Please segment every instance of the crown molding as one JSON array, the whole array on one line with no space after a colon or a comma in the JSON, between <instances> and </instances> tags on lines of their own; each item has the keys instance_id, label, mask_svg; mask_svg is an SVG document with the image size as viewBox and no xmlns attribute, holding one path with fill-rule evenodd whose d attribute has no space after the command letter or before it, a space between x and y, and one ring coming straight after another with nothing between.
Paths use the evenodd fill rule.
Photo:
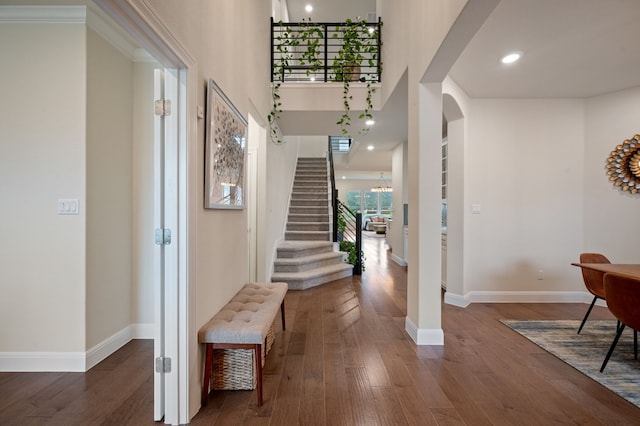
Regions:
<instances>
[{"instance_id":1,"label":"crown molding","mask_svg":"<svg viewBox=\"0 0 640 426\"><path fill-rule=\"evenodd\" d=\"M143 49L137 48L126 35L119 31L109 18L102 15L100 11L88 6L0 6L0 23L5 24L84 24L96 33L133 62L155 62L154 58Z\"/></svg>"},{"instance_id":2,"label":"crown molding","mask_svg":"<svg viewBox=\"0 0 640 426\"><path fill-rule=\"evenodd\" d=\"M86 6L0 6L0 23L37 24L85 24L87 19Z\"/></svg>"},{"instance_id":3,"label":"crown molding","mask_svg":"<svg viewBox=\"0 0 640 426\"><path fill-rule=\"evenodd\" d=\"M123 35L122 32L118 31L112 22L109 21L90 8L87 8L87 26L110 44L128 58L134 62L136 58L136 48L127 36Z\"/></svg>"}]
</instances>

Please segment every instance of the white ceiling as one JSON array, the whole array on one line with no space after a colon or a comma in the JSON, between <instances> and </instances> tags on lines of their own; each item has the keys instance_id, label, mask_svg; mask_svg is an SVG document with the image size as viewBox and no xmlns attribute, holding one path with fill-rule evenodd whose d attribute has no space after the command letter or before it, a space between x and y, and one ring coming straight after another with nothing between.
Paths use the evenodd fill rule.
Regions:
<instances>
[{"instance_id":1,"label":"white ceiling","mask_svg":"<svg viewBox=\"0 0 640 426\"><path fill-rule=\"evenodd\" d=\"M459 57L448 75L471 97L482 98L584 98L633 87L640 86L640 45L638 33L640 18L640 0L502 0ZM361 138L363 144L375 144L377 150L389 152L388 160L369 161L354 154L350 169L360 167L364 170L380 171L380 162L388 161L390 170L390 153L394 146L407 138L407 81L401 82L383 110L375 112L376 125L369 135ZM307 16L303 6L309 2L315 9L311 16L314 21L339 21L367 14L376 3L371 0L288 0L291 21L298 21ZM287 119L298 129L313 125L316 131L322 124L322 117L312 112L284 116L283 130L287 130ZM500 63L500 57L511 51L523 52L521 60L509 66ZM335 117L327 115L327 124L335 125Z\"/></svg>"},{"instance_id":2,"label":"white ceiling","mask_svg":"<svg viewBox=\"0 0 640 426\"><path fill-rule=\"evenodd\" d=\"M640 44L638 40L638 23L640 19L640 0L502 0L457 60L449 75L470 97L497 98L583 98L624 89L640 85ZM513 65L504 65L498 60L510 51L520 51L524 56Z\"/></svg>"}]
</instances>

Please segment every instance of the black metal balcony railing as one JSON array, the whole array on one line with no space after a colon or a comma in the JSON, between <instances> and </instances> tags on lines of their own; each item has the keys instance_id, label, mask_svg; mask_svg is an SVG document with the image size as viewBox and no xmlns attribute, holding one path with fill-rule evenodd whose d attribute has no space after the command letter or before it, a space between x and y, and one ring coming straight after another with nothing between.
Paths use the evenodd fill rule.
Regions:
<instances>
[{"instance_id":1,"label":"black metal balcony railing","mask_svg":"<svg viewBox=\"0 0 640 426\"><path fill-rule=\"evenodd\" d=\"M363 21L339 23L316 23L312 22L292 23L276 23L271 19L271 81L287 82L318 81L325 82L342 81L381 82L381 21L368 23ZM349 63L345 63L345 58L357 59ZM353 37L358 38L354 44Z\"/></svg>"}]
</instances>

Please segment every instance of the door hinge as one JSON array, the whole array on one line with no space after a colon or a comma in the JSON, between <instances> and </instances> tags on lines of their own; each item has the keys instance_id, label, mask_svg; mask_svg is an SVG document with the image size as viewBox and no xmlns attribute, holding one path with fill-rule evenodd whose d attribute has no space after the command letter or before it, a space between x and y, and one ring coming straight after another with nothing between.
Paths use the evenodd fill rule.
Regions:
<instances>
[{"instance_id":1,"label":"door hinge","mask_svg":"<svg viewBox=\"0 0 640 426\"><path fill-rule=\"evenodd\" d=\"M171 244L171 231L172 230L168 229L158 228L160 229L155 229L155 244L158 245L167 245Z\"/></svg>"},{"instance_id":2,"label":"door hinge","mask_svg":"<svg viewBox=\"0 0 640 426\"><path fill-rule=\"evenodd\" d=\"M156 100L155 103L155 115L160 116L170 116L171 114L171 100L162 99L160 100Z\"/></svg>"},{"instance_id":3,"label":"door hinge","mask_svg":"<svg viewBox=\"0 0 640 426\"><path fill-rule=\"evenodd\" d=\"M155 360L155 372L160 373L170 373L171 371L171 358L159 357L158 356Z\"/></svg>"}]
</instances>

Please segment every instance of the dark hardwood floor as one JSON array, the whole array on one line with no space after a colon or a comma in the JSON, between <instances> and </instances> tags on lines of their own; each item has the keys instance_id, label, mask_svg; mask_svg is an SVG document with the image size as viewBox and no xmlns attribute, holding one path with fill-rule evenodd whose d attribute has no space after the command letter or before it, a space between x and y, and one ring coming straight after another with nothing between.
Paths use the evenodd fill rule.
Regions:
<instances>
[{"instance_id":1,"label":"dark hardwood floor","mask_svg":"<svg viewBox=\"0 0 640 426\"><path fill-rule=\"evenodd\" d=\"M264 386L265 405L257 408L255 391L213 391L209 402L191 422L195 425L576 425L640 425L640 410L501 324L498 319L581 319L588 306L583 304L474 304L465 309L443 305L443 324L446 345L442 347L417 347L404 331L406 307L406 270L391 261L387 253L384 239L371 237L365 240L366 270L362 276L345 279L301 292L289 292L286 297L288 331L277 331L274 345L266 360ZM0 425L152 425L152 341L133 341L87 373L0 373ZM612 318L605 308L595 308L591 318Z\"/></svg>"}]
</instances>

